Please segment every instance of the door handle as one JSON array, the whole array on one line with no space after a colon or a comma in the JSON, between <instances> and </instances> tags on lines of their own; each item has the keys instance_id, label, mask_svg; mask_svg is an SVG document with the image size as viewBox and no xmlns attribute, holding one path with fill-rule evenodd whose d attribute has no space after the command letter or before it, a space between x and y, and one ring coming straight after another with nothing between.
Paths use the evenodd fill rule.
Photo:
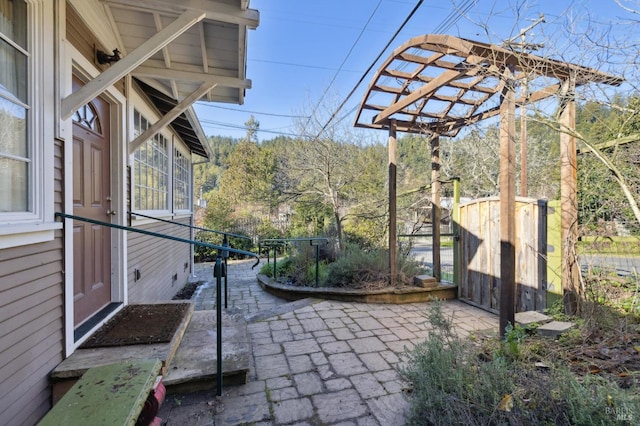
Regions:
<instances>
[{"instance_id":1,"label":"door handle","mask_svg":"<svg viewBox=\"0 0 640 426\"><path fill-rule=\"evenodd\" d=\"M117 211L108 209L106 213L109 217L109 215L113 216L117 214Z\"/></svg>"}]
</instances>

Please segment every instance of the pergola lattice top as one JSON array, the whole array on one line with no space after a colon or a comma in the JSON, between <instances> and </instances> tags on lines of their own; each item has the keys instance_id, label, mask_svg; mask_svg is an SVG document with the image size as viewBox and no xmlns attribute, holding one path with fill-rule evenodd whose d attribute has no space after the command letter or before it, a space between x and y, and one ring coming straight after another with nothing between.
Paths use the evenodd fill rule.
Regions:
<instances>
[{"instance_id":1,"label":"pergola lattice top","mask_svg":"<svg viewBox=\"0 0 640 426\"><path fill-rule=\"evenodd\" d=\"M592 82L621 85L622 79L593 69L533 55L509 50L498 46L445 35L430 34L413 38L394 51L377 72L366 92L357 114L355 122L355 127L387 129L391 119L396 120L396 129L402 132L435 134L445 136L455 136L461 128L499 114L502 95L507 85L526 84L528 89L527 94L516 99L517 106L538 101L555 95L561 90L563 83L569 81L576 86Z\"/></svg>"}]
</instances>

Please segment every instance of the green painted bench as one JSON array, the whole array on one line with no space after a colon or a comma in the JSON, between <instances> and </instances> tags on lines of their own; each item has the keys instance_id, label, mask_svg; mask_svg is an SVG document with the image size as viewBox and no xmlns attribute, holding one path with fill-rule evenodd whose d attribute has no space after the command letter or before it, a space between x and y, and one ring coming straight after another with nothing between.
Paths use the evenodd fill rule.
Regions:
<instances>
[{"instance_id":1,"label":"green painted bench","mask_svg":"<svg viewBox=\"0 0 640 426\"><path fill-rule=\"evenodd\" d=\"M160 372L162 364L160 360L141 360L124 362L91 368L87 371L47 414L38 425L67 426L129 425L134 426L137 420Z\"/></svg>"}]
</instances>

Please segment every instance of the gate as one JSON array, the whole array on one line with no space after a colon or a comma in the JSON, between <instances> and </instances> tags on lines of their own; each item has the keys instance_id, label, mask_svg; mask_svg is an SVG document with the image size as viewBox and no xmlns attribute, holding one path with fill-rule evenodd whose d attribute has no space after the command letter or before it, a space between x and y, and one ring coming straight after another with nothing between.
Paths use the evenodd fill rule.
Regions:
<instances>
[{"instance_id":1,"label":"gate","mask_svg":"<svg viewBox=\"0 0 640 426\"><path fill-rule=\"evenodd\" d=\"M500 218L499 198L493 197L473 201L460 205L458 229L459 243L459 299L498 314L500 303ZM516 273L516 312L545 309L546 305L546 257L547 245L546 230L547 226L546 219L547 210L546 201L527 198L516 197Z\"/></svg>"}]
</instances>

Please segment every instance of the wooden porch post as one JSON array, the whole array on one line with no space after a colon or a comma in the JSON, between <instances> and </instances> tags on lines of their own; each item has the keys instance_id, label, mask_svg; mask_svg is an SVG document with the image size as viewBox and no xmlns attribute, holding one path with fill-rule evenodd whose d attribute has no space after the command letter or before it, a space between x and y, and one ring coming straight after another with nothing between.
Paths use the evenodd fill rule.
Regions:
<instances>
[{"instance_id":1,"label":"wooden porch post","mask_svg":"<svg viewBox=\"0 0 640 426\"><path fill-rule=\"evenodd\" d=\"M396 137L396 120L390 120L388 146L388 179L389 191L388 195L389 199L389 261L389 282L392 287L395 287L396 281L396 257L397 252L396 205L396 168L397 164L396 155L397 144Z\"/></svg>"},{"instance_id":2,"label":"wooden porch post","mask_svg":"<svg viewBox=\"0 0 640 426\"><path fill-rule=\"evenodd\" d=\"M504 337L506 328L508 324L514 325L515 311L515 243L516 239L515 234L515 91L512 70L508 65L504 71L503 79L506 83L502 93L502 101L500 107L500 237L500 313L499 318L500 336Z\"/></svg>"},{"instance_id":3,"label":"wooden porch post","mask_svg":"<svg viewBox=\"0 0 640 426\"><path fill-rule=\"evenodd\" d=\"M432 171L431 175L432 215L432 251L433 275L439 283L441 279L441 267L440 244L440 220L441 216L440 205L441 193L440 170L440 158L439 151L440 147L438 135L433 135L431 139L431 161Z\"/></svg>"},{"instance_id":4,"label":"wooden porch post","mask_svg":"<svg viewBox=\"0 0 640 426\"><path fill-rule=\"evenodd\" d=\"M561 250L562 256L562 285L565 311L569 314L576 314L579 291L579 268L577 254L578 229L577 224L578 219L577 204L577 158L575 137L571 134L575 129L575 119L576 111L574 95L575 83L572 79L563 82L560 118L560 125L563 130L560 135L561 183L561 232L562 246Z\"/></svg>"}]
</instances>

